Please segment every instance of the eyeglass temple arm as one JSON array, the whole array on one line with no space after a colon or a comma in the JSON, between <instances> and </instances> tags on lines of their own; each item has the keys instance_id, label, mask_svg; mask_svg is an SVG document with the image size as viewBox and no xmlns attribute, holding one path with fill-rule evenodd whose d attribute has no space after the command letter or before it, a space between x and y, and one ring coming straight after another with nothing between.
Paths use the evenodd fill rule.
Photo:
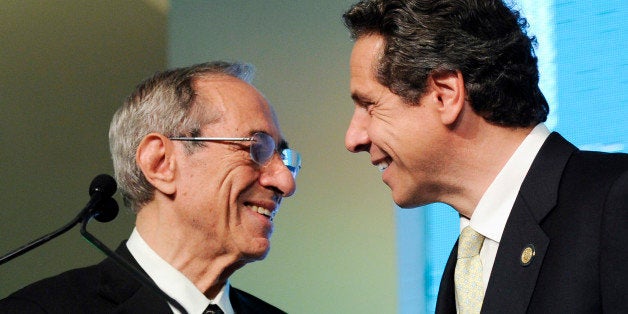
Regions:
<instances>
[{"instance_id":1,"label":"eyeglass temple arm","mask_svg":"<svg viewBox=\"0 0 628 314\"><path fill-rule=\"evenodd\" d=\"M217 137L171 137L168 139L172 140L185 141L251 141L255 140L251 137L245 138L233 138L223 137L225 138Z\"/></svg>"}]
</instances>

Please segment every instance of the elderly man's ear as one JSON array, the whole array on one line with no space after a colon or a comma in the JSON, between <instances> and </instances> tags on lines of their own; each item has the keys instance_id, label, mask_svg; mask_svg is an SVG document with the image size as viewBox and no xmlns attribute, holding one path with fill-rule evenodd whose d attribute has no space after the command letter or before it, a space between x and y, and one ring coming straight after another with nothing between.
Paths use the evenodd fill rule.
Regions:
<instances>
[{"instance_id":1,"label":"elderly man's ear","mask_svg":"<svg viewBox=\"0 0 628 314\"><path fill-rule=\"evenodd\" d=\"M175 180L176 159L173 153L174 148L172 142L162 134L152 133L145 136L139 144L136 154L136 162L143 173L148 182L152 184L155 188L165 194L170 195L174 194L176 190L175 185Z\"/></svg>"}]
</instances>

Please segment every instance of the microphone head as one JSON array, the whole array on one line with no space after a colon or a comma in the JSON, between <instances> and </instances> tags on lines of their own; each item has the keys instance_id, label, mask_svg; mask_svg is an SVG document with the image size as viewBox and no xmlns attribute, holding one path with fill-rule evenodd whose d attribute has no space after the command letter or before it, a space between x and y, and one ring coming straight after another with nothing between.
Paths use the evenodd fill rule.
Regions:
<instances>
[{"instance_id":1,"label":"microphone head","mask_svg":"<svg viewBox=\"0 0 628 314\"><path fill-rule=\"evenodd\" d=\"M117 184L114 178L107 174L100 174L93 179L90 185L89 191L89 195L92 196L97 192L100 192L102 198L108 198L112 196L116 192L117 188Z\"/></svg>"},{"instance_id":2,"label":"microphone head","mask_svg":"<svg viewBox=\"0 0 628 314\"><path fill-rule=\"evenodd\" d=\"M108 197L98 202L91 212L92 216L98 221L103 223L111 221L116 218L119 211L119 207L114 198Z\"/></svg>"}]
</instances>

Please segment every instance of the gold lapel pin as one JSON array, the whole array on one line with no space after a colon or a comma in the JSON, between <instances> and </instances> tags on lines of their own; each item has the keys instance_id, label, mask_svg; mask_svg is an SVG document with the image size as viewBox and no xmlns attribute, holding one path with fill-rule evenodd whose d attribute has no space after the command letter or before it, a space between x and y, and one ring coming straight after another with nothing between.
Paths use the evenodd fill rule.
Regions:
<instances>
[{"instance_id":1,"label":"gold lapel pin","mask_svg":"<svg viewBox=\"0 0 628 314\"><path fill-rule=\"evenodd\" d=\"M529 244L522 250L520 262L522 266L526 266L530 265L535 255L535 248L533 244Z\"/></svg>"}]
</instances>

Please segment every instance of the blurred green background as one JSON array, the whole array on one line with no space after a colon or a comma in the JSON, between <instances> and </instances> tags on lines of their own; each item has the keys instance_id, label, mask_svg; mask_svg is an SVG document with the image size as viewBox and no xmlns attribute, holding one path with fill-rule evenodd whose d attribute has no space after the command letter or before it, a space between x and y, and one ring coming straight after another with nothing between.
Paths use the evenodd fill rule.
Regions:
<instances>
[{"instance_id":1,"label":"blurred green background","mask_svg":"<svg viewBox=\"0 0 628 314\"><path fill-rule=\"evenodd\" d=\"M2 180L0 195L0 255L62 226L73 218L88 200L88 187L93 177L100 173L113 173L106 139L110 117L135 85L158 70L212 60L239 60L253 63L257 69L255 84L276 108L283 131L292 146L302 153L304 161L295 196L285 200L277 217L272 250L266 260L248 265L232 277L232 285L250 292L291 313L395 313L397 308L397 281L394 235L394 213L388 191L366 154L352 155L344 149L344 133L353 109L348 90L348 62L352 43L341 21L341 15L353 1L225 1L163 1L16 0L0 2L0 120L0 176ZM34 281L73 268L97 263L105 256L83 240L77 227L64 235L0 267L0 298ZM134 216L123 208L118 218L109 224L91 223L89 230L113 248L131 232Z\"/></svg>"}]
</instances>

